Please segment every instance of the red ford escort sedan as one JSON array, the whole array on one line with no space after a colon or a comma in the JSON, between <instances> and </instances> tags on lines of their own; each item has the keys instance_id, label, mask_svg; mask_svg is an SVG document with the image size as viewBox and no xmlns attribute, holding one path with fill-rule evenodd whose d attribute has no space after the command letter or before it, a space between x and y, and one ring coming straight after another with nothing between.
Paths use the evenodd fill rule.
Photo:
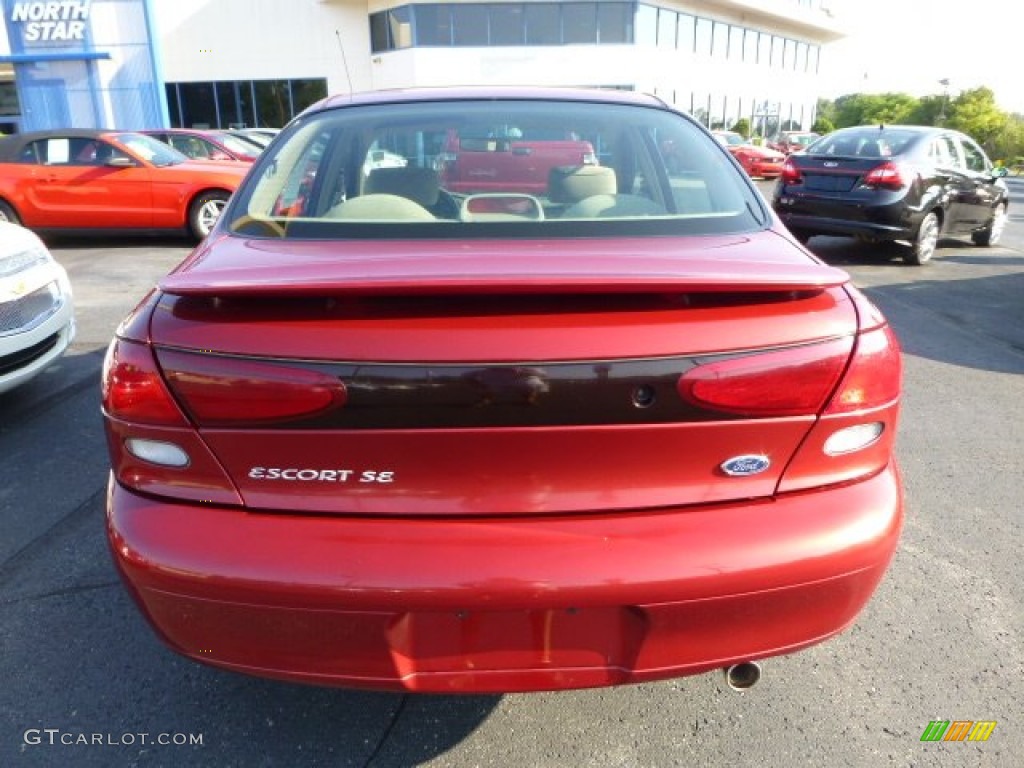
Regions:
<instances>
[{"instance_id":1,"label":"red ford escort sedan","mask_svg":"<svg viewBox=\"0 0 1024 768\"><path fill-rule=\"evenodd\" d=\"M901 485L893 454L902 379L899 346L886 320L840 270L822 263L791 237L718 141L694 121L651 96L605 92L494 88L371 93L327 99L293 121L254 166L211 233L123 322L110 346L103 373L103 409L112 462L108 504L108 540L125 583L156 632L173 650L206 664L256 675L320 684L415 691L503 692L615 685L725 669L737 689L757 682L757 661L817 644L849 626L873 594L895 551L903 519ZM444 188L444 161L450 136L502 136L514 130L530 135L575 136L595 149L589 162L548 168L546 189L516 187L536 158L499 139L471 144L480 187ZM382 149L406 159L387 168L367 163L368 154Z\"/></svg>"}]
</instances>

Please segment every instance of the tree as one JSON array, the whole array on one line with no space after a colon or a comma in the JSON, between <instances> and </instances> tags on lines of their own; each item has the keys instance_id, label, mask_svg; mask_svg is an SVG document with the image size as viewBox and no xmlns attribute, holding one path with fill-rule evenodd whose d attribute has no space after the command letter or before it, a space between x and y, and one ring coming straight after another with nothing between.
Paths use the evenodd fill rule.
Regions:
<instances>
[{"instance_id":1,"label":"tree","mask_svg":"<svg viewBox=\"0 0 1024 768\"><path fill-rule=\"evenodd\" d=\"M835 125L828 117L821 115L819 116L812 126L812 131L823 135L830 133L835 130Z\"/></svg>"},{"instance_id":2,"label":"tree","mask_svg":"<svg viewBox=\"0 0 1024 768\"><path fill-rule=\"evenodd\" d=\"M916 99L905 94L847 94L832 101L820 98L817 105L818 118L813 128L816 132L825 133L835 128L880 123L895 124L936 125L940 123L970 135L984 147L992 159L1002 159L1007 165L1024 164L1024 115L1012 115L1002 112L995 104L994 95L990 89L982 87L962 92L951 101L946 94L935 94Z\"/></svg>"},{"instance_id":3,"label":"tree","mask_svg":"<svg viewBox=\"0 0 1024 768\"><path fill-rule=\"evenodd\" d=\"M731 128L730 130L739 134L746 138L750 137L751 128L749 120L746 118L740 118Z\"/></svg>"},{"instance_id":4,"label":"tree","mask_svg":"<svg viewBox=\"0 0 1024 768\"><path fill-rule=\"evenodd\" d=\"M936 126L940 124L940 119L948 110L947 96L943 94L936 94L923 97L919 99L917 104L908 117L907 124Z\"/></svg>"},{"instance_id":5,"label":"tree","mask_svg":"<svg viewBox=\"0 0 1024 768\"><path fill-rule=\"evenodd\" d=\"M905 123L917 104L917 99L905 93L863 94L847 94L836 99L834 107L835 111L834 121L837 127L847 127L859 125Z\"/></svg>"},{"instance_id":6,"label":"tree","mask_svg":"<svg viewBox=\"0 0 1024 768\"><path fill-rule=\"evenodd\" d=\"M953 100L949 107L949 115L947 125L970 136L987 148L992 139L1003 131L1009 119L996 105L993 91L985 86L964 91Z\"/></svg>"}]
</instances>

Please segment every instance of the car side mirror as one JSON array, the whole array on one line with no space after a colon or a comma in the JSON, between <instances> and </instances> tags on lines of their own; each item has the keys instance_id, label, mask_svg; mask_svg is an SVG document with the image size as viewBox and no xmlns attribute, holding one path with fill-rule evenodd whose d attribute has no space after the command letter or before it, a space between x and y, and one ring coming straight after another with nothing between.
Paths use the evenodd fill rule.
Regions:
<instances>
[{"instance_id":1,"label":"car side mirror","mask_svg":"<svg viewBox=\"0 0 1024 768\"><path fill-rule=\"evenodd\" d=\"M107 167L122 168L134 167L135 163L131 158L123 156L116 156L118 157L113 157L107 160L105 164Z\"/></svg>"},{"instance_id":2,"label":"car side mirror","mask_svg":"<svg viewBox=\"0 0 1024 768\"><path fill-rule=\"evenodd\" d=\"M996 166L991 169L991 176L995 179L1002 178L1008 175L1008 169L1004 166Z\"/></svg>"}]
</instances>

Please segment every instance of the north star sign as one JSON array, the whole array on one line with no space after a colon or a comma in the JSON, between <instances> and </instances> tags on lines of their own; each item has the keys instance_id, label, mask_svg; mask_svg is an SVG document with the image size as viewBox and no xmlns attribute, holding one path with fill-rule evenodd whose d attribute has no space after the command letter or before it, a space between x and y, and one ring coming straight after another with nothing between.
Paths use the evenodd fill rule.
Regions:
<instances>
[{"instance_id":1,"label":"north star sign","mask_svg":"<svg viewBox=\"0 0 1024 768\"><path fill-rule=\"evenodd\" d=\"M89 19L90 0L50 0L30 2L14 2L10 15L11 22L23 24L23 42L56 41L83 41L85 37L85 22Z\"/></svg>"}]
</instances>

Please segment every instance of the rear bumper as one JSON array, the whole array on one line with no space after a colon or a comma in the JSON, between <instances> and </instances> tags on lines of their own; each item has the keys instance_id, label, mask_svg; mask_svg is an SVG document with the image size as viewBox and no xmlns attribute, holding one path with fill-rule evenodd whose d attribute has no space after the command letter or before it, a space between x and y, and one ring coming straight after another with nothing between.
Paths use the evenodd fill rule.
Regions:
<instances>
[{"instance_id":1,"label":"rear bumper","mask_svg":"<svg viewBox=\"0 0 1024 768\"><path fill-rule=\"evenodd\" d=\"M898 193L881 193L882 199L872 200L867 197L832 197L808 192L794 193L778 187L773 194L773 208L788 228L814 234L849 236L865 236L883 240L909 240L914 236L926 211L918 206L910 205L906 199Z\"/></svg>"},{"instance_id":2,"label":"rear bumper","mask_svg":"<svg viewBox=\"0 0 1024 768\"><path fill-rule=\"evenodd\" d=\"M755 160L749 162L747 166L748 172L751 176L757 176L767 179L776 178L781 175L782 169L782 164Z\"/></svg>"},{"instance_id":3,"label":"rear bumper","mask_svg":"<svg viewBox=\"0 0 1024 768\"><path fill-rule=\"evenodd\" d=\"M912 238L914 230L902 226L874 221L832 218L794 214L779 213L780 219L790 230L798 230L811 234L817 234L855 237L860 236L870 237L882 240L907 240Z\"/></svg>"},{"instance_id":4,"label":"rear bumper","mask_svg":"<svg viewBox=\"0 0 1024 768\"><path fill-rule=\"evenodd\" d=\"M147 499L111 483L108 501L108 534L115 562L149 622L173 649L198 661L251 674L312 683L400 690L490 692L592 687L695 674L737 662L791 652L830 637L851 623L873 593L895 551L902 523L902 496L897 469L893 467L855 484L761 502L604 515L518 519L368 519L262 514Z\"/></svg>"}]
</instances>

